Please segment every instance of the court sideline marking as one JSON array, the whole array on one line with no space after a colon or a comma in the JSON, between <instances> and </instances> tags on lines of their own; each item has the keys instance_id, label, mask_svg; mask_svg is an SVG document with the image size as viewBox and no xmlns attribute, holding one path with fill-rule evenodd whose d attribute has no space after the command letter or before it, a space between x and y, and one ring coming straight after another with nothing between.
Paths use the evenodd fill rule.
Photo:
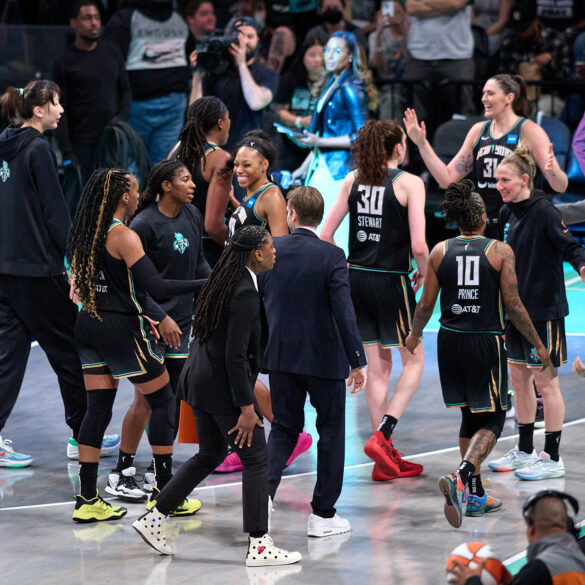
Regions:
<instances>
[{"instance_id":1,"label":"court sideline marking","mask_svg":"<svg viewBox=\"0 0 585 585\"><path fill-rule=\"evenodd\" d=\"M0 512L35 509L42 508L55 507L74 504L72 499L65 502L61 502L0 508ZM422 458L447 453L459 451L459 446L452 447L410 455L405 455L410 459ZM217 489L227 487L234 487L241 486L242 481L198 487L191 493L196 494L197 492ZM316 470L307 472L282 476L282 481L314 475L316 475ZM372 466L374 462L358 464L343 467L346 471L365 467ZM583 423L585 423L585 418L581 418L564 424L563 429ZM498 444L504 441L518 438L519 434L514 434L498 439ZM534 432L535 435L544 435L545 429L539 429ZM103 499L110 500L115 498L105 498Z\"/></svg>"}]
</instances>

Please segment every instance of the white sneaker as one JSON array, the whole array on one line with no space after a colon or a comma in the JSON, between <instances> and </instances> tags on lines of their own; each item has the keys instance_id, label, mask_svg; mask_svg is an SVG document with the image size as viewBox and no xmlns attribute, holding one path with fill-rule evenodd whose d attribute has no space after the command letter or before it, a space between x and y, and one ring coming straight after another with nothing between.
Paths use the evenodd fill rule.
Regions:
<instances>
[{"instance_id":1,"label":"white sneaker","mask_svg":"<svg viewBox=\"0 0 585 585\"><path fill-rule=\"evenodd\" d=\"M139 518L132 524L133 528L139 533L145 542L160 553L169 555L174 553L168 543L167 545L165 528L166 524L166 516L160 513L155 506Z\"/></svg>"},{"instance_id":2,"label":"white sneaker","mask_svg":"<svg viewBox=\"0 0 585 585\"><path fill-rule=\"evenodd\" d=\"M554 461L550 458L549 454L543 451L537 461L520 469L515 471L515 475L522 480L529 480L533 481L546 479L563 477L565 474L564 462L560 456L558 461Z\"/></svg>"},{"instance_id":3,"label":"white sneaker","mask_svg":"<svg viewBox=\"0 0 585 585\"><path fill-rule=\"evenodd\" d=\"M341 518L336 514L331 518L324 518L311 513L308 520L307 536L318 537L322 537L345 533L351 530L350 522L346 519Z\"/></svg>"},{"instance_id":4,"label":"white sneaker","mask_svg":"<svg viewBox=\"0 0 585 585\"><path fill-rule=\"evenodd\" d=\"M273 541L269 534L266 534L259 538L254 538L250 537L248 552L246 558L246 566L251 567L274 565L287 565L297 563L302 559L302 555L298 552L290 552L286 550L278 548L274 545Z\"/></svg>"},{"instance_id":5,"label":"white sneaker","mask_svg":"<svg viewBox=\"0 0 585 585\"><path fill-rule=\"evenodd\" d=\"M112 434L110 435L104 435L101 446L100 457L106 457L111 455L118 451L121 439L119 434ZM69 459L78 459L79 457L78 443L72 436L68 440L67 448L66 452Z\"/></svg>"},{"instance_id":6,"label":"white sneaker","mask_svg":"<svg viewBox=\"0 0 585 585\"><path fill-rule=\"evenodd\" d=\"M123 500L133 501L137 502L146 500L148 496L137 484L135 480L136 471L136 467L130 467L121 471L113 470L108 477L108 483L105 487L106 492Z\"/></svg>"},{"instance_id":7,"label":"white sneaker","mask_svg":"<svg viewBox=\"0 0 585 585\"><path fill-rule=\"evenodd\" d=\"M488 467L493 471L499 472L502 471L510 471L522 468L537 462L539 458L537 453L535 450L530 454L520 451L516 445L513 449L512 449L502 457L488 462Z\"/></svg>"}]
</instances>

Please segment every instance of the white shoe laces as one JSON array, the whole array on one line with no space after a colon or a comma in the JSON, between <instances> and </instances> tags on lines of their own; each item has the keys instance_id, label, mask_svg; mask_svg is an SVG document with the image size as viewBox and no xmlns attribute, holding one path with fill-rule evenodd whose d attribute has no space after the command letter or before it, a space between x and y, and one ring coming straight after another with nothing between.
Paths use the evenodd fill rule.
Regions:
<instances>
[{"instance_id":1,"label":"white shoe laces","mask_svg":"<svg viewBox=\"0 0 585 585\"><path fill-rule=\"evenodd\" d=\"M0 435L0 449L2 449L10 453L15 453L15 452L12 446L12 442L11 440L7 440L3 439Z\"/></svg>"}]
</instances>

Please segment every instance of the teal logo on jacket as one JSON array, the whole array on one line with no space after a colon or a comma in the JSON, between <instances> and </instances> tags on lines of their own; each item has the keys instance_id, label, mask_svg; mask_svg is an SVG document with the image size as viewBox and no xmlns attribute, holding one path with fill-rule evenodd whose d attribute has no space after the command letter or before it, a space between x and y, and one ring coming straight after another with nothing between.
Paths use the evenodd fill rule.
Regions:
<instances>
[{"instance_id":1,"label":"teal logo on jacket","mask_svg":"<svg viewBox=\"0 0 585 585\"><path fill-rule=\"evenodd\" d=\"M2 162L2 166L0 169L0 179L1 177L3 183L7 181L11 174L8 164L5 160Z\"/></svg>"},{"instance_id":2,"label":"teal logo on jacket","mask_svg":"<svg viewBox=\"0 0 585 585\"><path fill-rule=\"evenodd\" d=\"M175 238L173 245L173 250L180 252L182 255L189 246L189 242L187 238L185 238L182 234L178 232L174 234Z\"/></svg>"}]
</instances>

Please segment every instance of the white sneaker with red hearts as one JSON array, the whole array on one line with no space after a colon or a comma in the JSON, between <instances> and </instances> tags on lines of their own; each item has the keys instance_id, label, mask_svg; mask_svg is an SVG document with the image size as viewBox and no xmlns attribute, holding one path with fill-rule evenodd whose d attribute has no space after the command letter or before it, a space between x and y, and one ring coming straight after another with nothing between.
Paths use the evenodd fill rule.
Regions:
<instances>
[{"instance_id":1,"label":"white sneaker with red hearts","mask_svg":"<svg viewBox=\"0 0 585 585\"><path fill-rule=\"evenodd\" d=\"M259 538L250 537L248 552L246 558L246 566L251 567L277 565L285 565L297 563L302 560L302 555L298 552L290 552L275 546L271 537L267 533Z\"/></svg>"}]
</instances>

